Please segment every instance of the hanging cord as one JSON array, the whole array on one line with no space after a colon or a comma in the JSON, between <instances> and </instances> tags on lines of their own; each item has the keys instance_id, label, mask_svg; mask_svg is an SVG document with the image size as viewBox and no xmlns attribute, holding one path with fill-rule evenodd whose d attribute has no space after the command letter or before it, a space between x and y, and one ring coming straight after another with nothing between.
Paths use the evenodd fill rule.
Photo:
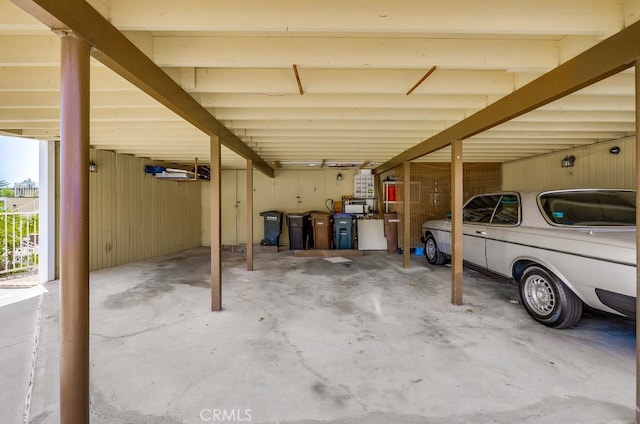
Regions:
<instances>
[{"instance_id":1,"label":"hanging cord","mask_svg":"<svg viewBox=\"0 0 640 424\"><path fill-rule=\"evenodd\" d=\"M325 206L329 212L333 213L334 206L333 203L333 199L326 199L325 202ZM328 202L330 202L330 206L329 207Z\"/></svg>"}]
</instances>

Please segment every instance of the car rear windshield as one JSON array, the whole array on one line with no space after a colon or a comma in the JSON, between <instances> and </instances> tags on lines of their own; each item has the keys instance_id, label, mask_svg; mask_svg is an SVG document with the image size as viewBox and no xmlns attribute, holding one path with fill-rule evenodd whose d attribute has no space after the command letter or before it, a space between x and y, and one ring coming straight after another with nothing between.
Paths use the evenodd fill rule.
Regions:
<instances>
[{"instance_id":1,"label":"car rear windshield","mask_svg":"<svg viewBox=\"0 0 640 424\"><path fill-rule=\"evenodd\" d=\"M550 222L562 225L587 226L631 226L636 225L635 192L631 191L578 191L574 192L553 192L540 195L540 204L547 218Z\"/></svg>"}]
</instances>

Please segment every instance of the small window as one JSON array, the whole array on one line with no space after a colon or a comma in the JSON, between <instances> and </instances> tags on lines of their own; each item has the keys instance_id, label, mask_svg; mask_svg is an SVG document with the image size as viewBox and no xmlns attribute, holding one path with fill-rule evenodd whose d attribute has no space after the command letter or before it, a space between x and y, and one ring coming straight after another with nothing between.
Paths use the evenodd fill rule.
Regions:
<instances>
[{"instance_id":1,"label":"small window","mask_svg":"<svg viewBox=\"0 0 640 424\"><path fill-rule=\"evenodd\" d=\"M490 195L474 197L465 205L463 212L463 221L466 222L489 223L497 204L500 201L501 195L497 194L495 195Z\"/></svg>"},{"instance_id":2,"label":"small window","mask_svg":"<svg viewBox=\"0 0 640 424\"><path fill-rule=\"evenodd\" d=\"M519 214L518 199L516 195L508 194L510 195L503 195L501 198L491 223L501 225L517 225L519 221Z\"/></svg>"}]
</instances>

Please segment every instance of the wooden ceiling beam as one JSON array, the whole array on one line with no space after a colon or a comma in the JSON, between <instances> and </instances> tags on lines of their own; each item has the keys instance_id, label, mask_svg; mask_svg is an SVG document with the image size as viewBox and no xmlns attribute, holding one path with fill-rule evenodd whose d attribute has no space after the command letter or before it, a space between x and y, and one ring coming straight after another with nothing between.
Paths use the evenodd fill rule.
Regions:
<instances>
[{"instance_id":1,"label":"wooden ceiling beam","mask_svg":"<svg viewBox=\"0 0 640 424\"><path fill-rule=\"evenodd\" d=\"M70 31L86 40L92 47L92 56L121 76L208 135L219 137L221 143L245 159L251 159L255 167L270 177L274 177L274 170L265 161L215 118L107 20L84 0L69 0L65 1L49 0L11 0L18 6L55 31Z\"/></svg>"},{"instance_id":2,"label":"wooden ceiling beam","mask_svg":"<svg viewBox=\"0 0 640 424\"><path fill-rule=\"evenodd\" d=\"M417 145L394 157L376 169L376 173L381 173L392 169L406 161L410 161L450 145L453 141L466 139L556 100L633 66L640 55L640 20L600 43L476 113Z\"/></svg>"}]
</instances>

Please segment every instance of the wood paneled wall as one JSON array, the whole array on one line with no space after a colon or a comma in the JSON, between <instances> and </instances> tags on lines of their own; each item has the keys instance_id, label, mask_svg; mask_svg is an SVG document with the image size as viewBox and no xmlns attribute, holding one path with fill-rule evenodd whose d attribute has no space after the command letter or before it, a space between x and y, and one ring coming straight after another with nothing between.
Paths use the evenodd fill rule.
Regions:
<instances>
[{"instance_id":1,"label":"wood paneled wall","mask_svg":"<svg viewBox=\"0 0 640 424\"><path fill-rule=\"evenodd\" d=\"M205 183L190 183L160 180L144 173L144 165L151 162L133 156L117 154L113 152L91 149L91 160L97 164L98 172L90 174L90 270L97 270L198 246L200 246L200 185ZM56 187L57 194L57 204L59 208L59 172Z\"/></svg>"},{"instance_id":2,"label":"wood paneled wall","mask_svg":"<svg viewBox=\"0 0 640 424\"><path fill-rule=\"evenodd\" d=\"M451 184L450 163L413 162L411 166L411 182L412 186L411 195L411 247L423 246L420 240L422 223L427 220L442 219L451 208ZM499 191L501 187L501 163L464 163L464 201L473 195L486 192ZM392 172L396 181L403 181L403 171L401 165ZM404 223L402 203L396 206L400 220L400 229ZM402 190L396 190L398 200L402 201ZM403 243L402 231L399 231L399 246Z\"/></svg>"},{"instance_id":3,"label":"wood paneled wall","mask_svg":"<svg viewBox=\"0 0 640 424\"><path fill-rule=\"evenodd\" d=\"M627 139L602 143L560 151L541 156L514 161L503 164L503 189L508 190L543 190L567 188L618 188L635 189L635 138L631 137ZM561 163L563 158L572 155L576 157L574 166L569 168L562 168ZM620 152L616 154L610 153L610 149L616 146L620 148Z\"/></svg>"}]
</instances>

